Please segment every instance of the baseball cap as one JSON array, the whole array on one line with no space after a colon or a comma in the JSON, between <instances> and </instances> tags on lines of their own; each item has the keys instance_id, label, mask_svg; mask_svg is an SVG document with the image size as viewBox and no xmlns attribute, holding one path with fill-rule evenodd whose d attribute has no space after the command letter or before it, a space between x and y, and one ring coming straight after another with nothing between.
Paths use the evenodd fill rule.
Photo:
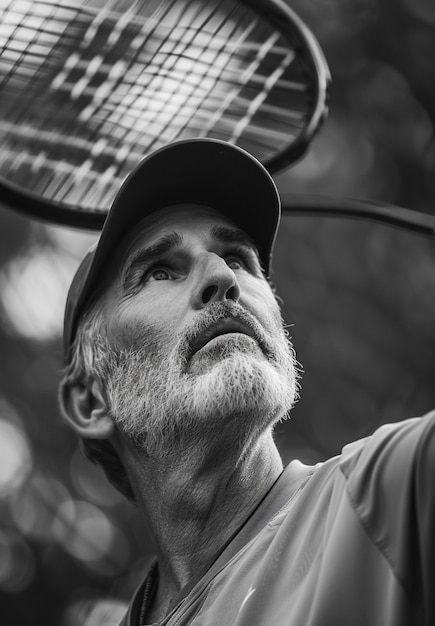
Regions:
<instances>
[{"instance_id":1,"label":"baseball cap","mask_svg":"<svg viewBox=\"0 0 435 626\"><path fill-rule=\"evenodd\" d=\"M206 138L197 138L173 142L147 155L126 178L115 198L106 218L98 243L89 250L80 264L71 284L67 298L64 322L64 354L67 362L80 316L84 314L98 292L105 267L117 246L127 234L134 230L135 226L149 215L169 205L190 203L203 204L216 209L250 236L257 248L265 273L269 277L272 252L280 219L281 205L279 194L271 175L258 160L242 148L221 140Z\"/></svg>"}]
</instances>

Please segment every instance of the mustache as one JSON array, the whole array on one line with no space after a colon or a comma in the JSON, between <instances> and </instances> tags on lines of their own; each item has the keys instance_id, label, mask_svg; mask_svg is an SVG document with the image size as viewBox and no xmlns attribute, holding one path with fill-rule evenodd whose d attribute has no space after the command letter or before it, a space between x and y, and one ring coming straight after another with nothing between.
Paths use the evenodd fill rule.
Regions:
<instances>
[{"instance_id":1,"label":"mustache","mask_svg":"<svg viewBox=\"0 0 435 626\"><path fill-rule=\"evenodd\" d=\"M192 322L188 328L184 330L180 343L178 353L184 364L188 363L193 353L193 347L198 337L213 325L223 320L237 320L250 329L252 336L268 359L274 359L274 349L263 328L253 314L246 310L243 306L236 302L232 301L213 302Z\"/></svg>"}]
</instances>

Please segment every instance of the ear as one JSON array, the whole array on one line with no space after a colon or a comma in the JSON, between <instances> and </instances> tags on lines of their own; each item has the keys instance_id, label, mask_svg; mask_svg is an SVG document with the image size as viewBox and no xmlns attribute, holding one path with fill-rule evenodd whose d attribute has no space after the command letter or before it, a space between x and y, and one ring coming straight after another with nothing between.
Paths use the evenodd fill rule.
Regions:
<instances>
[{"instance_id":1,"label":"ear","mask_svg":"<svg viewBox=\"0 0 435 626\"><path fill-rule=\"evenodd\" d=\"M60 407L64 418L77 434L82 437L96 439L105 439L110 437L115 431L115 426L113 419L110 415L103 397L100 386L97 380L91 379L88 384L76 383L71 385L65 384L61 386L59 394Z\"/></svg>"}]
</instances>

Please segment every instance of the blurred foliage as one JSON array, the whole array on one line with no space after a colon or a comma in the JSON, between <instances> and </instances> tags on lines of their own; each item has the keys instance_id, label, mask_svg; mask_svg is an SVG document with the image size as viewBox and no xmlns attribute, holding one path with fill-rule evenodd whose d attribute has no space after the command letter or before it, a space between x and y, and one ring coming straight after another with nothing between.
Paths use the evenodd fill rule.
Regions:
<instances>
[{"instance_id":1,"label":"blurred foliage","mask_svg":"<svg viewBox=\"0 0 435 626\"><path fill-rule=\"evenodd\" d=\"M89 465L77 451L77 442L60 420L56 400L56 387L61 366L61 316L68 284L79 259L94 236L38 224L2 209L0 213L0 338L1 368L0 393L0 594L2 622L5 626L28 626L43 622L48 626L115 624L123 603L129 597L152 550L138 512L109 487L99 471ZM276 249L274 278L284 302L284 312L303 370L301 397L290 421L279 426L276 438L286 462L295 456L311 464L338 452L350 440L368 435L380 424L422 414L435 406L435 266L434 243L381 225L349 220L287 217L283 222ZM292 0L291 5L317 34L334 76L329 118L306 159L277 178L280 189L296 193L323 193L339 197L353 196L390 202L435 215L435 90L435 5L428 0Z\"/></svg>"}]
</instances>

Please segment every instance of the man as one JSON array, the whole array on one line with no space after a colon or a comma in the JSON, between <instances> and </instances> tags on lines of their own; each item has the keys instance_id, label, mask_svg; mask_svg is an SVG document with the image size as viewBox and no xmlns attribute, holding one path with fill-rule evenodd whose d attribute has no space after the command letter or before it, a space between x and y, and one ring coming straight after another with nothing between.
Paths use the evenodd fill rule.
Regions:
<instances>
[{"instance_id":1,"label":"man","mask_svg":"<svg viewBox=\"0 0 435 626\"><path fill-rule=\"evenodd\" d=\"M270 176L256 160L241 149L216 140L198 139L174 143L147 157L126 180L114 202L97 247L88 253L78 270L68 296L64 334L67 365L59 394L64 417L82 439L86 455L102 465L113 484L139 507L154 540L157 560L138 588L122 625L134 626L157 623L171 625L382 625L435 624L435 605L432 592L435 570L433 470L435 463L434 414L383 427L371 437L347 446L340 456L310 468L295 459L284 471L273 438L273 425L288 416L297 394L297 366L269 280L271 255L280 215L279 195Z\"/></svg>"}]
</instances>

